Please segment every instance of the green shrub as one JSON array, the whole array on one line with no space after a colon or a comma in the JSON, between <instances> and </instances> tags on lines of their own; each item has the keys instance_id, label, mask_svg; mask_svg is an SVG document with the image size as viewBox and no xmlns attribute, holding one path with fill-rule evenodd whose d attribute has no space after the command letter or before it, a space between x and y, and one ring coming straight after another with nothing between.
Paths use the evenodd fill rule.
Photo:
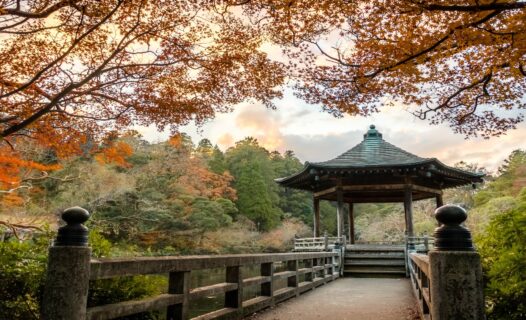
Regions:
<instances>
[{"instance_id":1,"label":"green shrub","mask_svg":"<svg viewBox=\"0 0 526 320\"><path fill-rule=\"evenodd\" d=\"M39 305L41 299L47 261L47 248L50 238L50 234L45 234L35 239L21 242L15 240L0 242L0 319L39 319Z\"/></svg>"},{"instance_id":2,"label":"green shrub","mask_svg":"<svg viewBox=\"0 0 526 320\"><path fill-rule=\"evenodd\" d=\"M526 188L524 188L517 198L517 203L511 210L495 216L486 228L486 232L476 238L479 251L482 258L482 264L486 280L486 298L488 309L488 319L526 319Z\"/></svg>"},{"instance_id":3,"label":"green shrub","mask_svg":"<svg viewBox=\"0 0 526 320\"><path fill-rule=\"evenodd\" d=\"M15 240L0 242L0 319L8 319L12 320L21 319L40 319L39 311L46 274L48 246L50 242L55 236L51 233L46 233L34 239L20 242ZM134 277L124 277L94 281L90 282L90 290L88 298L88 306L92 306L136 299L160 293L166 286L167 282L166 277L158 276L138 276ZM90 236L90 244L94 257L108 257L112 250L112 244L96 231L91 231ZM132 316L125 319L144 320L159 319L159 312L150 312Z\"/></svg>"}]
</instances>

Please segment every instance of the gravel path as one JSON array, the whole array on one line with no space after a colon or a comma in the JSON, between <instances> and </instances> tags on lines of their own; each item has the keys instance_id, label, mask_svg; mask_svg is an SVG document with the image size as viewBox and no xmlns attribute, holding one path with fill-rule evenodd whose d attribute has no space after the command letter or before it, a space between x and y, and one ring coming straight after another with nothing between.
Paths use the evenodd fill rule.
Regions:
<instances>
[{"instance_id":1,"label":"gravel path","mask_svg":"<svg viewBox=\"0 0 526 320\"><path fill-rule=\"evenodd\" d=\"M248 318L254 320L310 320L314 319L335 320L345 319L360 320L409 320L418 319L416 301L413 295L409 279L373 278L341 278L333 282L306 293L298 298L293 298L270 309L264 310Z\"/></svg>"}]
</instances>

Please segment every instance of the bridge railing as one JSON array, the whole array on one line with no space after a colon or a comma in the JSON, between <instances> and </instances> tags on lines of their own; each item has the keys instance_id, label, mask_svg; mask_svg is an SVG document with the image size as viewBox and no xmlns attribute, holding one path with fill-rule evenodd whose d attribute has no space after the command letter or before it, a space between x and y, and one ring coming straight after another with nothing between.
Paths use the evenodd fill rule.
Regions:
<instances>
[{"instance_id":1,"label":"bridge railing","mask_svg":"<svg viewBox=\"0 0 526 320\"><path fill-rule=\"evenodd\" d=\"M426 255L414 253L410 253L410 258L409 269L410 277L415 296L417 298L420 315L425 319L429 319L430 315L430 311L432 302L430 295L429 276L429 257Z\"/></svg>"},{"instance_id":2,"label":"bridge railing","mask_svg":"<svg viewBox=\"0 0 526 320\"><path fill-rule=\"evenodd\" d=\"M209 313L199 316L193 319L215 319L222 318L237 319L262 309L338 278L338 252L279 253L275 254L247 254L206 256L146 257L107 259L90 259L91 252L87 242L87 230L82 224L87 218L80 207L64 211L63 218L69 225L61 228L54 244L49 250L48 270L42 308L43 319L86 319L93 320L112 319L149 311L166 309L166 319L189 319L189 301L208 296L224 294L224 307ZM115 303L87 308L87 298L90 287L90 281L126 276L146 275L165 274L168 278L167 293L142 299ZM223 282L191 289L190 280L192 271L222 268L226 271ZM247 300L243 300L243 289L250 286L260 286L260 296ZM243 277L243 267L256 266L260 271L258 276ZM279 262L283 263L285 271L275 272L275 265ZM286 280L286 287L277 290L277 283Z\"/></svg>"}]
</instances>

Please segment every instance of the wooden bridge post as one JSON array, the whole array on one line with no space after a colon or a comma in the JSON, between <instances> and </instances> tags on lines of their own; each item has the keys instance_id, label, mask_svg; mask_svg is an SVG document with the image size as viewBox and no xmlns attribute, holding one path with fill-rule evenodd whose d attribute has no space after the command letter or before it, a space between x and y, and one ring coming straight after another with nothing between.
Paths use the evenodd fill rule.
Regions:
<instances>
[{"instance_id":1,"label":"wooden bridge post","mask_svg":"<svg viewBox=\"0 0 526 320\"><path fill-rule=\"evenodd\" d=\"M183 294L183 299L182 303L168 306L166 320L183 320L188 319L189 302L190 282L190 271L181 271L177 272L169 272L168 294Z\"/></svg>"},{"instance_id":2,"label":"wooden bridge post","mask_svg":"<svg viewBox=\"0 0 526 320\"><path fill-rule=\"evenodd\" d=\"M315 277L315 273L311 271L312 272L309 272L305 273L305 281L311 282L313 281ZM312 271L313 263L313 259L307 259L305 260L304 261L304 267L307 268L311 268Z\"/></svg>"},{"instance_id":3,"label":"wooden bridge post","mask_svg":"<svg viewBox=\"0 0 526 320\"><path fill-rule=\"evenodd\" d=\"M268 263L265 263L261 264L261 271L260 275L265 276L270 278L270 281L261 284L261 295L264 296L273 297L274 293L273 279L274 273L274 266L272 262ZM271 299L271 306L274 306L274 299Z\"/></svg>"},{"instance_id":4,"label":"wooden bridge post","mask_svg":"<svg viewBox=\"0 0 526 320\"><path fill-rule=\"evenodd\" d=\"M237 283L237 289L225 292L225 307L229 308L233 308L237 309L237 315L235 318L241 319L243 315L242 305L243 297L243 280L240 266L232 266L226 268L226 283Z\"/></svg>"},{"instance_id":5,"label":"wooden bridge post","mask_svg":"<svg viewBox=\"0 0 526 320\"><path fill-rule=\"evenodd\" d=\"M434 250L429 252L429 266L431 298L431 316L432 320L463 319L478 320L485 319L482 275L480 257L473 247L469 230L461 225L467 218L466 212L462 207L451 205L445 205L435 210L435 217L442 225L435 230L435 237Z\"/></svg>"},{"instance_id":6,"label":"wooden bridge post","mask_svg":"<svg viewBox=\"0 0 526 320\"><path fill-rule=\"evenodd\" d=\"M287 286L295 288L295 294L297 298L300 294L300 293L298 289L299 282L298 267L298 260L289 260L291 261L287 261L287 271L294 271L294 275L287 278Z\"/></svg>"},{"instance_id":7,"label":"wooden bridge post","mask_svg":"<svg viewBox=\"0 0 526 320\"><path fill-rule=\"evenodd\" d=\"M42 309L42 319L47 320L67 320L71 319L82 320L86 319L86 312L90 273L90 262L91 250L88 246L88 229L82 224L89 219L89 213L85 209L78 207L74 207L65 210L62 214L62 218L68 225L59 228L57 237L53 244L49 249L49 253L47 274L44 291Z\"/></svg>"}]
</instances>

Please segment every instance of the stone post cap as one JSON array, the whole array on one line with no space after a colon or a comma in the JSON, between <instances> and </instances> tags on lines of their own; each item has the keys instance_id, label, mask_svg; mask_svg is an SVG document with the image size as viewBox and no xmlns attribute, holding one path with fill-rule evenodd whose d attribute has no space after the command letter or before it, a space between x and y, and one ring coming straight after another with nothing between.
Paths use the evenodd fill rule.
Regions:
<instances>
[{"instance_id":1,"label":"stone post cap","mask_svg":"<svg viewBox=\"0 0 526 320\"><path fill-rule=\"evenodd\" d=\"M451 225L459 225L464 222L467 218L467 214L465 209L459 206L455 205L448 204L440 207L435 210L435 216L436 220L442 224Z\"/></svg>"},{"instance_id":2,"label":"stone post cap","mask_svg":"<svg viewBox=\"0 0 526 320\"><path fill-rule=\"evenodd\" d=\"M80 207L72 207L64 210L61 216L63 220L67 223L66 226L59 228L57 236L53 246L88 246L88 229L82 224L89 219L90 215L88 211Z\"/></svg>"},{"instance_id":3,"label":"stone post cap","mask_svg":"<svg viewBox=\"0 0 526 320\"><path fill-rule=\"evenodd\" d=\"M88 220L90 216L89 212L85 209L81 207L77 206L76 206L64 210L61 216L64 221L68 224L82 224Z\"/></svg>"},{"instance_id":4,"label":"stone post cap","mask_svg":"<svg viewBox=\"0 0 526 320\"><path fill-rule=\"evenodd\" d=\"M435 239L434 244L434 250L439 251L474 251L470 230L460 225L467 219L466 210L459 206L455 205L445 205L435 209L435 217L441 226L435 229L434 236Z\"/></svg>"}]
</instances>

